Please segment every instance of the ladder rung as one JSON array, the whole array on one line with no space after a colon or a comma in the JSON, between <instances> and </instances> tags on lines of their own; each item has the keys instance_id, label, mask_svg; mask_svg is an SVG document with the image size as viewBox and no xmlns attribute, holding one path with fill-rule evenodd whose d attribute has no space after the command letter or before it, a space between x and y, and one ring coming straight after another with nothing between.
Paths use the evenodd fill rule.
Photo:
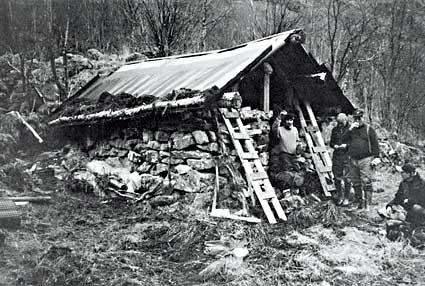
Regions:
<instances>
[{"instance_id":1,"label":"ladder rung","mask_svg":"<svg viewBox=\"0 0 425 286\"><path fill-rule=\"evenodd\" d=\"M247 132L249 135L250 136L260 135L262 134L262 130L258 129L253 129L251 130L247 130Z\"/></svg>"},{"instance_id":2,"label":"ladder rung","mask_svg":"<svg viewBox=\"0 0 425 286\"><path fill-rule=\"evenodd\" d=\"M330 166L319 166L318 169L319 172L322 173L330 172L332 171L332 167Z\"/></svg>"},{"instance_id":3,"label":"ladder rung","mask_svg":"<svg viewBox=\"0 0 425 286\"><path fill-rule=\"evenodd\" d=\"M239 113L235 111L228 111L224 113L224 116L228 119L240 118L239 117Z\"/></svg>"},{"instance_id":4,"label":"ladder rung","mask_svg":"<svg viewBox=\"0 0 425 286\"><path fill-rule=\"evenodd\" d=\"M252 180L255 181L259 180L268 179L268 177L267 173L263 172L255 172L257 173L253 173L250 175Z\"/></svg>"},{"instance_id":5,"label":"ladder rung","mask_svg":"<svg viewBox=\"0 0 425 286\"><path fill-rule=\"evenodd\" d=\"M241 154L241 159L247 160L254 159L259 159L259 157L257 153L245 153Z\"/></svg>"},{"instance_id":6,"label":"ladder rung","mask_svg":"<svg viewBox=\"0 0 425 286\"><path fill-rule=\"evenodd\" d=\"M320 153L327 152L327 148L324 146L313 146L313 152L318 153Z\"/></svg>"},{"instance_id":7,"label":"ladder rung","mask_svg":"<svg viewBox=\"0 0 425 286\"><path fill-rule=\"evenodd\" d=\"M335 185L331 184L332 185L327 185L327 190L330 191L335 191L336 189Z\"/></svg>"},{"instance_id":8,"label":"ladder rung","mask_svg":"<svg viewBox=\"0 0 425 286\"><path fill-rule=\"evenodd\" d=\"M233 138L236 140L249 140L250 138L250 136L248 134L244 133L233 133Z\"/></svg>"},{"instance_id":9,"label":"ladder rung","mask_svg":"<svg viewBox=\"0 0 425 286\"><path fill-rule=\"evenodd\" d=\"M266 192L262 192L261 195L261 199L266 200L272 199L276 197L276 194L272 191L264 191Z\"/></svg>"},{"instance_id":10,"label":"ladder rung","mask_svg":"<svg viewBox=\"0 0 425 286\"><path fill-rule=\"evenodd\" d=\"M320 131L318 127L316 126L307 126L306 128L307 132L311 133L309 132L315 132Z\"/></svg>"}]
</instances>

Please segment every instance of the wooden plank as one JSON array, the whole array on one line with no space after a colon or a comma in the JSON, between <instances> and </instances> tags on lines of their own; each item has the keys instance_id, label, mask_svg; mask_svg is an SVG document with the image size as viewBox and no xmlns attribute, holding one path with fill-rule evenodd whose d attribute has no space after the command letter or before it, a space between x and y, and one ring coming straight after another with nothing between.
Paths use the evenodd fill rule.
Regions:
<instances>
[{"instance_id":1,"label":"wooden plank","mask_svg":"<svg viewBox=\"0 0 425 286\"><path fill-rule=\"evenodd\" d=\"M224 114L224 116L228 119L232 119L239 118L239 113L236 111L226 111Z\"/></svg>"},{"instance_id":2,"label":"wooden plank","mask_svg":"<svg viewBox=\"0 0 425 286\"><path fill-rule=\"evenodd\" d=\"M316 153L328 152L327 148L325 147L327 146L313 146L313 152Z\"/></svg>"},{"instance_id":3,"label":"wooden plank","mask_svg":"<svg viewBox=\"0 0 425 286\"><path fill-rule=\"evenodd\" d=\"M319 172L321 173L332 172L332 166L319 166L318 169Z\"/></svg>"},{"instance_id":4,"label":"wooden plank","mask_svg":"<svg viewBox=\"0 0 425 286\"><path fill-rule=\"evenodd\" d=\"M247 140L251 139L249 135L245 133L241 133L237 132L239 133L233 133L232 136L233 136L235 140Z\"/></svg>"},{"instance_id":5,"label":"wooden plank","mask_svg":"<svg viewBox=\"0 0 425 286\"><path fill-rule=\"evenodd\" d=\"M257 153L248 153L244 152L241 156L240 155L241 159L246 160L254 160L259 159L259 157Z\"/></svg>"},{"instance_id":6,"label":"wooden plank","mask_svg":"<svg viewBox=\"0 0 425 286\"><path fill-rule=\"evenodd\" d=\"M264 75L264 96L263 107L263 111L268 112L269 112L270 106L270 74L266 73Z\"/></svg>"},{"instance_id":7,"label":"wooden plank","mask_svg":"<svg viewBox=\"0 0 425 286\"><path fill-rule=\"evenodd\" d=\"M247 135L247 129L243 124L239 116L239 112L237 118L226 118L224 115L226 110L220 109L226 126L229 131L233 143L244 168L249 187L252 188L259 201L270 224L278 223L269 203L269 200L273 201L273 206L279 218L286 221L286 217L278 199L266 173L263 165L262 165L257 152L250 138L246 139L245 138L237 139L245 136L242 135ZM255 173L252 164L253 163L256 170ZM252 162L247 160L255 160ZM235 132L237 129L239 133ZM242 134L240 136L236 134ZM264 191L262 188L263 185Z\"/></svg>"},{"instance_id":8,"label":"wooden plank","mask_svg":"<svg viewBox=\"0 0 425 286\"><path fill-rule=\"evenodd\" d=\"M284 210L283 210L279 200L278 201L277 197L274 197L271 201L274 207L279 218L284 221L287 221L287 218L285 213Z\"/></svg>"},{"instance_id":9,"label":"wooden plank","mask_svg":"<svg viewBox=\"0 0 425 286\"><path fill-rule=\"evenodd\" d=\"M321 183L322 189L326 197L330 197L332 195L328 192L327 185L328 185L326 179L323 175L323 173L319 172L318 169L319 166L323 166L322 160L320 158L317 153L315 153L313 149L314 145L313 141L311 137L311 134L306 132L305 136L309 150L312 155L312 157L316 172L318 175L319 179ZM307 124L304 116L300 106L297 103L296 108L297 109L299 116L301 125L304 130L306 130L307 126Z\"/></svg>"},{"instance_id":10,"label":"wooden plank","mask_svg":"<svg viewBox=\"0 0 425 286\"><path fill-rule=\"evenodd\" d=\"M251 129L253 130L247 129L247 134L251 137L256 135L260 135L262 134L262 130L258 129Z\"/></svg>"},{"instance_id":11,"label":"wooden plank","mask_svg":"<svg viewBox=\"0 0 425 286\"><path fill-rule=\"evenodd\" d=\"M278 222L277 221L271 209L269 204L266 200L262 199L262 194L263 192L259 184L255 183L253 185L254 191L259 199L260 205L261 205L266 216L270 224L274 224Z\"/></svg>"},{"instance_id":12,"label":"wooden plank","mask_svg":"<svg viewBox=\"0 0 425 286\"><path fill-rule=\"evenodd\" d=\"M268 179L269 179L269 178L266 172L255 172L249 175L253 181Z\"/></svg>"},{"instance_id":13,"label":"wooden plank","mask_svg":"<svg viewBox=\"0 0 425 286\"><path fill-rule=\"evenodd\" d=\"M307 111L309 115L310 121L311 121L313 126L317 126L318 127L317 121L316 120L312 109L310 103L306 102L305 103L305 104ZM326 163L326 165L330 166L332 165L332 161L328 153L323 153L322 156ZM316 135L317 141L318 139L319 146L325 146L325 142L319 130Z\"/></svg>"},{"instance_id":14,"label":"wooden plank","mask_svg":"<svg viewBox=\"0 0 425 286\"><path fill-rule=\"evenodd\" d=\"M261 219L252 216L248 217L240 216L232 214L231 214L229 209L215 209L211 211L210 215L214 217L222 218L226 218L236 220L249 222L254 223L261 223Z\"/></svg>"},{"instance_id":15,"label":"wooden plank","mask_svg":"<svg viewBox=\"0 0 425 286\"><path fill-rule=\"evenodd\" d=\"M317 126L310 126L312 125L308 126L307 125L306 130L307 132L312 133L319 131L320 131L319 127Z\"/></svg>"}]
</instances>

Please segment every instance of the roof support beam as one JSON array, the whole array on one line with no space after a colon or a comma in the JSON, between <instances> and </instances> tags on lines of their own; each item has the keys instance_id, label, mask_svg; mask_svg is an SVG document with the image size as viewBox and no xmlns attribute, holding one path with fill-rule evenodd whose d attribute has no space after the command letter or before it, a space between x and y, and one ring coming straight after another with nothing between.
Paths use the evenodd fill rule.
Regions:
<instances>
[{"instance_id":1,"label":"roof support beam","mask_svg":"<svg viewBox=\"0 0 425 286\"><path fill-rule=\"evenodd\" d=\"M270 76L273 72L273 68L272 67L269 63L265 62L263 65L264 71L264 90L263 105L263 109L265 112L269 112L270 110Z\"/></svg>"}]
</instances>

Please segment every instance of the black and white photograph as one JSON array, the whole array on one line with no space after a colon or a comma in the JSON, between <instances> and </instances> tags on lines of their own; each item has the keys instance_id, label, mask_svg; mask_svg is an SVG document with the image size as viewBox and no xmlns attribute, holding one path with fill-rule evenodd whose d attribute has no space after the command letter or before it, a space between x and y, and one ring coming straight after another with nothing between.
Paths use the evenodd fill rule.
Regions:
<instances>
[{"instance_id":1,"label":"black and white photograph","mask_svg":"<svg viewBox=\"0 0 425 286\"><path fill-rule=\"evenodd\" d=\"M241 286L378 286L425 285L425 0L0 0L0 286L214 286L218 285Z\"/></svg>"}]
</instances>

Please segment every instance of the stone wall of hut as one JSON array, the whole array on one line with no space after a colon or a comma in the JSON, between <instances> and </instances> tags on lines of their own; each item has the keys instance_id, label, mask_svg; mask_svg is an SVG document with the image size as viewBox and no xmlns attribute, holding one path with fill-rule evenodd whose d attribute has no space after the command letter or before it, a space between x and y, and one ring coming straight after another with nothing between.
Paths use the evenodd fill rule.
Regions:
<instances>
[{"instance_id":1,"label":"stone wall of hut","mask_svg":"<svg viewBox=\"0 0 425 286\"><path fill-rule=\"evenodd\" d=\"M219 174L220 189L223 190L231 186L239 188L246 188L244 173L228 132L218 113L208 110L199 110L172 114L160 115L150 118L142 118L124 122L93 125L89 127L77 126L66 132L72 135L74 140L78 140L88 156L89 160L103 161L112 166L126 167L132 174L137 174L142 180L142 186L138 191L142 193L150 188L154 183L161 181L172 184L174 190L189 193L207 192L213 190L216 177L216 166L218 166ZM261 111L242 108L241 116L253 139L263 165L267 168L268 164L268 151L270 127L269 123L270 115Z\"/></svg>"}]
</instances>

